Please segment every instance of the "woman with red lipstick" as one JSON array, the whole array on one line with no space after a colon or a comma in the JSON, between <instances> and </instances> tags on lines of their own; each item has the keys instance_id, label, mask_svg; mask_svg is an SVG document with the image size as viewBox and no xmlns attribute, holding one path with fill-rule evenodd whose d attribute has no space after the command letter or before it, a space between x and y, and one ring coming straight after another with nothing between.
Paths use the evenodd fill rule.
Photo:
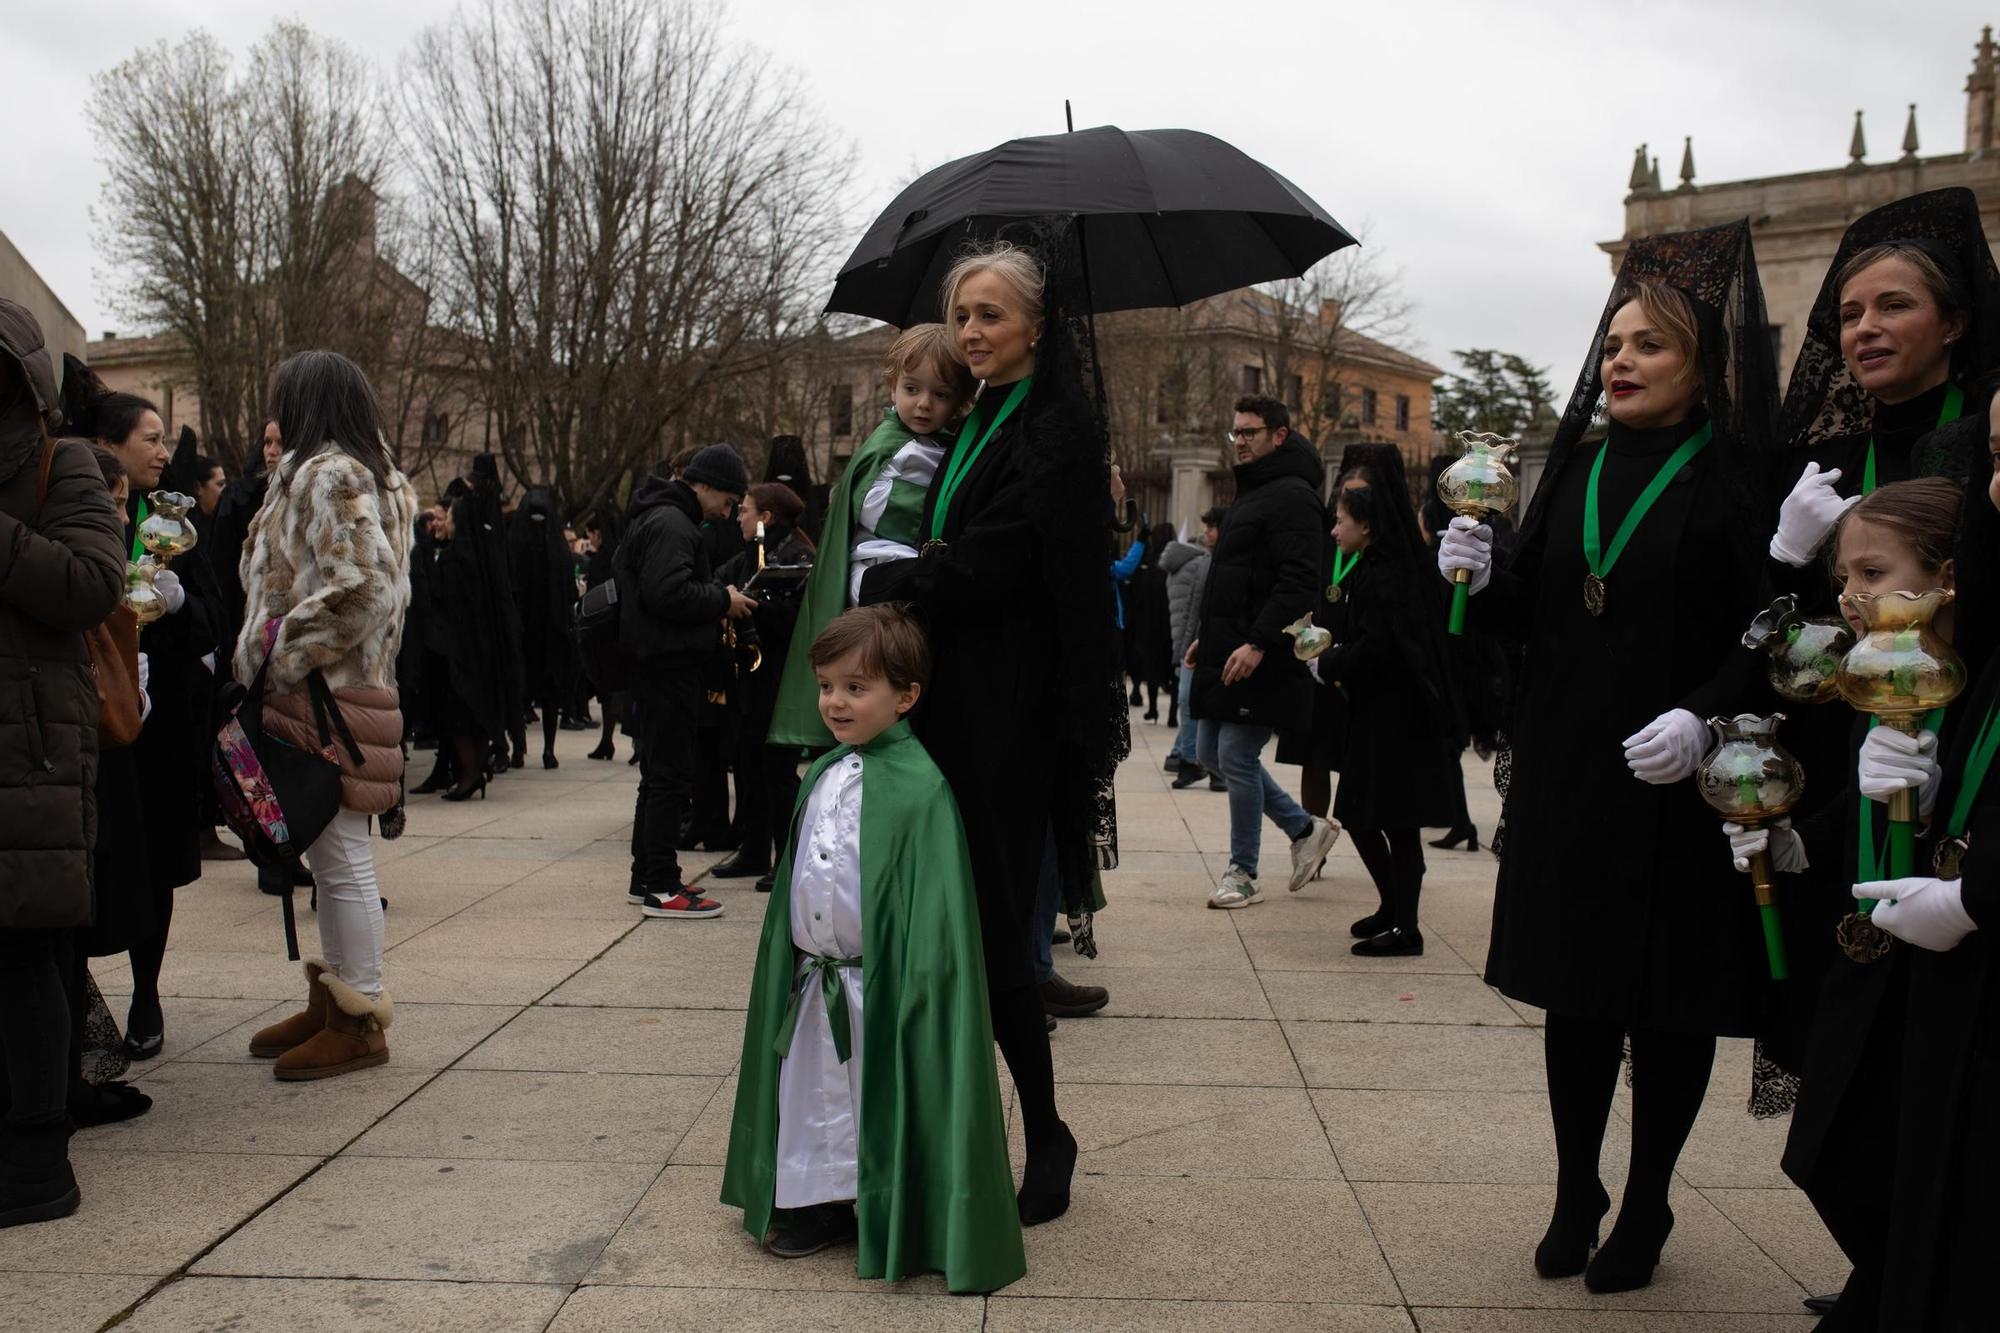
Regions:
<instances>
[{"instance_id":1,"label":"woman with red lipstick","mask_svg":"<svg viewBox=\"0 0 2000 1333\"><path fill-rule=\"evenodd\" d=\"M1525 644L1512 737L1514 762L1486 978L1508 996L1546 1009L1545 1061L1559 1166L1553 1214L1533 1260L1543 1278L1582 1276L1595 1293L1646 1286L1673 1225L1668 1186L1705 1094L1718 1035L1750 1035L1763 997L1765 964L1753 901L1714 845L1714 819L1687 781L1710 739L1705 719L1748 688L1739 637L1759 598L1755 487L1770 437L1776 382L1747 222L1639 240L1628 251L1509 562L1495 570L1489 529L1460 517L1442 535L1440 571L1470 570L1472 626ZM1611 1202L1598 1174L1602 1140L1628 1035L1633 1075L1632 1154L1616 1226L1597 1244ZM1587 442L1601 400L1610 418L1607 438Z\"/></svg>"}]
</instances>

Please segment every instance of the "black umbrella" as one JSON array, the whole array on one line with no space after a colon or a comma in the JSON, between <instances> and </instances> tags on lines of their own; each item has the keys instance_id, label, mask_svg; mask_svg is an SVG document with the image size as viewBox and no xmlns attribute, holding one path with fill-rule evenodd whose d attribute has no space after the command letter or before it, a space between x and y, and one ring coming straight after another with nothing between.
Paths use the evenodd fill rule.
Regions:
<instances>
[{"instance_id":1,"label":"black umbrella","mask_svg":"<svg viewBox=\"0 0 2000 1333\"><path fill-rule=\"evenodd\" d=\"M1051 216L1075 216L1093 312L1176 306L1255 283L1295 276L1356 239L1293 183L1219 139L1191 130L1126 131L1107 126L1077 132L1019 139L939 167L906 188L868 230L843 268L827 308L905 326L939 319L940 281L965 241L999 235L1008 225Z\"/></svg>"}]
</instances>

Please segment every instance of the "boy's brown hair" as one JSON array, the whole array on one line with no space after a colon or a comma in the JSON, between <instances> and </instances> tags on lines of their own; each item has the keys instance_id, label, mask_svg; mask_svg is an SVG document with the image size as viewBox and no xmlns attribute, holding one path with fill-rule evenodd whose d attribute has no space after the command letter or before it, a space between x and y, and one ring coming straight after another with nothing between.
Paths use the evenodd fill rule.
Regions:
<instances>
[{"instance_id":1,"label":"boy's brown hair","mask_svg":"<svg viewBox=\"0 0 2000 1333\"><path fill-rule=\"evenodd\" d=\"M925 371L952 390L959 408L965 406L973 397L976 381L964 363L957 359L949 332L943 323L926 323L912 326L901 334L890 347L884 361L883 376L885 384L892 383L901 375L916 370Z\"/></svg>"},{"instance_id":2,"label":"boy's brown hair","mask_svg":"<svg viewBox=\"0 0 2000 1333\"><path fill-rule=\"evenodd\" d=\"M870 675L882 675L896 690L928 685L932 662L930 646L926 634L903 604L882 604L852 608L833 619L811 644L810 661L818 669L858 649L863 670Z\"/></svg>"}]
</instances>

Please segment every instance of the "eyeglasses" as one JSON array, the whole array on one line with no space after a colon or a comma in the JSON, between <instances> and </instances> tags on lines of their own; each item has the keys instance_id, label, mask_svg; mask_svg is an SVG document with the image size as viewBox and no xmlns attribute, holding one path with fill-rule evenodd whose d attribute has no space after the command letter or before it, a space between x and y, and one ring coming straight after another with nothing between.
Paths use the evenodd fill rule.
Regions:
<instances>
[{"instance_id":1,"label":"eyeglasses","mask_svg":"<svg viewBox=\"0 0 2000 1333\"><path fill-rule=\"evenodd\" d=\"M1261 425L1261 427L1233 429L1226 433L1227 438L1232 441L1242 443L1251 441L1270 428Z\"/></svg>"}]
</instances>

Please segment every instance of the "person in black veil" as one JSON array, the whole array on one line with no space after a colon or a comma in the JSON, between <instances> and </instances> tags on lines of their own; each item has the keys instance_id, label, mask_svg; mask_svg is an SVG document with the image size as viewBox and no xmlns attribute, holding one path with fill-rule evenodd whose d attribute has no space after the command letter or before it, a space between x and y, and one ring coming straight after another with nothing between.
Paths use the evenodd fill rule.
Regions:
<instances>
[{"instance_id":1,"label":"person in black veil","mask_svg":"<svg viewBox=\"0 0 2000 1333\"><path fill-rule=\"evenodd\" d=\"M1446 668L1443 623L1438 615L1428 550L1419 532L1399 449L1380 445L1354 464L1335 491L1335 553L1325 595L1334 644L1312 664L1319 682L1334 682L1345 695L1344 730L1339 746L1343 775L1331 810L1371 874L1381 900L1377 910L1352 924L1359 956L1417 956L1424 951L1417 913L1425 867L1420 830L1453 817L1453 768L1464 730Z\"/></svg>"},{"instance_id":2,"label":"person in black veil","mask_svg":"<svg viewBox=\"0 0 2000 1333\"><path fill-rule=\"evenodd\" d=\"M451 538L442 545L437 564L434 608L448 651L452 689L469 711L477 729L478 756L469 769L460 764L453 800L483 789L486 774L505 766L509 734L523 707L520 617L511 593L496 460L488 453L473 458L473 481L451 504Z\"/></svg>"},{"instance_id":3,"label":"person in black veil","mask_svg":"<svg viewBox=\"0 0 2000 1333\"><path fill-rule=\"evenodd\" d=\"M615 507L605 505L596 510L586 524L586 535L590 544L590 552L585 569L586 591L614 578L613 563L622 527ZM614 733L623 712L623 696L621 692L600 689L596 690L601 712L600 742L586 757L596 760L611 760L615 758Z\"/></svg>"},{"instance_id":4,"label":"person in black veil","mask_svg":"<svg viewBox=\"0 0 2000 1333\"><path fill-rule=\"evenodd\" d=\"M471 488L455 478L432 513L426 539L412 550L412 599L423 640L421 694L438 747L437 763L428 779L413 790L418 794L441 791L447 800L462 801L485 790L496 724L504 730L505 716L497 711L503 677L497 623L477 528L479 521Z\"/></svg>"},{"instance_id":5,"label":"person in black veil","mask_svg":"<svg viewBox=\"0 0 2000 1333\"><path fill-rule=\"evenodd\" d=\"M545 487L530 488L511 520L507 534L511 587L520 624L525 704L532 704L539 712L543 735L542 768L551 770L558 766L554 743L567 686L574 668L570 629L576 594L573 554L568 547L552 493ZM525 708L511 713L512 764L517 768L525 766Z\"/></svg>"},{"instance_id":6,"label":"person in black veil","mask_svg":"<svg viewBox=\"0 0 2000 1333\"><path fill-rule=\"evenodd\" d=\"M1710 743L1704 721L1754 692L1756 664L1739 639L1760 603L1759 480L1767 473L1776 394L1770 342L1747 222L1632 242L1564 414L1512 560L1494 570L1490 528L1454 518L1439 549L1440 572L1470 571L1471 625L1525 643L1525 665L1511 734L1515 764L1485 978L1508 996L1546 1009L1545 1059L1559 1163L1555 1208L1534 1260L1544 1278L1584 1274L1591 1291L1610 1292L1647 1285L1673 1224L1667 1188L1707 1087L1717 1036L1754 1034L1768 982L1755 905L1715 842L1714 818L1687 779ZM1611 1234L1591 1253L1610 1202L1598 1174L1603 1132L1628 1034L1634 1083L1632 1151L1623 1204ZM1608 397L1609 432L1601 447L1583 445L1602 397Z\"/></svg>"},{"instance_id":7,"label":"person in black veil","mask_svg":"<svg viewBox=\"0 0 2000 1333\"><path fill-rule=\"evenodd\" d=\"M920 532L928 538L918 558L877 564L864 578L861 602L912 601L926 621L936 657L932 681L916 721L917 731L949 783L964 819L979 906L994 1034L1018 1091L1028 1153L1018 1207L1024 1224L1046 1222L1067 1210L1077 1142L1058 1114L1042 997L1035 983L1033 927L1047 828L1054 833L1063 890L1073 922L1084 922L1096 867L1116 858L1110 782L1129 744L1128 722L1118 684L1112 589L1105 553L1111 505L1105 422L1085 378L1092 374L1076 236L1067 223L1038 224L1034 249L1002 242L969 250L944 282L944 320L982 391L927 496Z\"/></svg>"}]
</instances>

